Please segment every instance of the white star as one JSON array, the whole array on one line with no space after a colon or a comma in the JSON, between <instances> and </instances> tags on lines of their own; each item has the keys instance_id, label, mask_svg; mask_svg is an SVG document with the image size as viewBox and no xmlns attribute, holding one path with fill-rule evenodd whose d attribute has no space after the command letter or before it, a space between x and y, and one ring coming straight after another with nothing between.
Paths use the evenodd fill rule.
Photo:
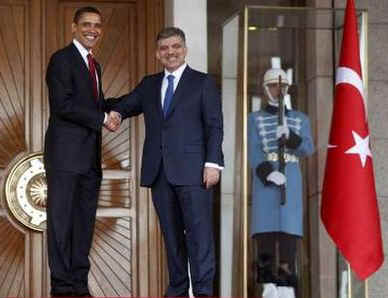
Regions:
<instances>
[{"instance_id":1,"label":"white star","mask_svg":"<svg viewBox=\"0 0 388 298\"><path fill-rule=\"evenodd\" d=\"M362 167L365 167L366 160L368 156L372 157L372 154L370 150L369 143L369 135L364 138L360 137L356 132L352 131L353 136L355 143L356 144L345 152L345 153L350 154L359 154L360 159L362 164Z\"/></svg>"}]
</instances>

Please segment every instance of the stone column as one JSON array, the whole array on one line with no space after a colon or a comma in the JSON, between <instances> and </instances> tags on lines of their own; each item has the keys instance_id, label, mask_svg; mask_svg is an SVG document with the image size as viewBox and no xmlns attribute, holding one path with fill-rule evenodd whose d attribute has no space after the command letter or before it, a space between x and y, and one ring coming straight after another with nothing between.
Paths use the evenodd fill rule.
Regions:
<instances>
[{"instance_id":1,"label":"stone column","mask_svg":"<svg viewBox=\"0 0 388 298\"><path fill-rule=\"evenodd\" d=\"M193 68L200 71L207 72L207 0L165 0L165 26L173 26L181 28L186 33L186 41L188 49L187 62Z\"/></svg>"},{"instance_id":2,"label":"stone column","mask_svg":"<svg viewBox=\"0 0 388 298\"><path fill-rule=\"evenodd\" d=\"M237 169L236 160L236 131L239 127L236 122L237 104L238 99L237 95L238 83L237 71L238 73L239 27L239 16L236 16L223 26L222 45L222 95L224 119L228 119L224 123L224 129L225 133L223 146L225 162L225 167L222 174L220 206L220 233L221 231L220 240L221 245L220 260L220 297L231 297L233 292L232 277L232 264L234 252L235 231L238 230L234 225L234 209L236 198L235 182Z\"/></svg>"},{"instance_id":3,"label":"stone column","mask_svg":"<svg viewBox=\"0 0 388 298\"><path fill-rule=\"evenodd\" d=\"M309 30L306 34L306 50L307 54L306 65L306 83L308 103L308 111L311 121L312 131L315 141L316 151L313 156L309 158L307 170L307 177L310 177L308 187L308 201L310 221L310 242L311 280L312 298L337 298L337 275L336 277L337 265L336 250L327 233L320 219L320 207L322 187L325 167L327 145L331 119L333 94L333 53L332 34L331 30ZM312 7L331 7L331 0L307 0L306 5ZM330 14L326 14L328 19L325 23L330 24ZM315 22L317 22L319 17L315 15ZM322 15L319 19L322 20Z\"/></svg>"}]
</instances>

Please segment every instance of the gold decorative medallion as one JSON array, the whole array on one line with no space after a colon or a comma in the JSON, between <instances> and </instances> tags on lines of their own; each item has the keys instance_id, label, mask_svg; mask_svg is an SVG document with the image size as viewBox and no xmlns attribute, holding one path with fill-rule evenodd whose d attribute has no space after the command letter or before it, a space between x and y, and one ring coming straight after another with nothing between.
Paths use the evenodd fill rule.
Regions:
<instances>
[{"instance_id":1,"label":"gold decorative medallion","mask_svg":"<svg viewBox=\"0 0 388 298\"><path fill-rule=\"evenodd\" d=\"M47 186L43 161L43 154L40 152L22 156L11 168L5 180L5 196L6 206L12 216L23 225L35 230L42 231L46 228L47 215L45 210L47 201Z\"/></svg>"}]
</instances>

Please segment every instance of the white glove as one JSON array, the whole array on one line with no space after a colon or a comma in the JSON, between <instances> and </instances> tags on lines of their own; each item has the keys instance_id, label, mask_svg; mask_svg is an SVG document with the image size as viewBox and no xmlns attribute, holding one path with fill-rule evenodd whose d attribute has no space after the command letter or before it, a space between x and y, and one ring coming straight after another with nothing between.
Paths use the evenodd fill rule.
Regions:
<instances>
[{"instance_id":1,"label":"white glove","mask_svg":"<svg viewBox=\"0 0 388 298\"><path fill-rule=\"evenodd\" d=\"M273 283L266 283L262 286L264 287L263 292L263 298L279 298L278 291L276 285Z\"/></svg>"},{"instance_id":2,"label":"white glove","mask_svg":"<svg viewBox=\"0 0 388 298\"><path fill-rule=\"evenodd\" d=\"M273 182L275 184L279 186L280 186L286 183L286 176L280 172L278 171L273 171L266 177L267 181Z\"/></svg>"},{"instance_id":3,"label":"white glove","mask_svg":"<svg viewBox=\"0 0 388 298\"><path fill-rule=\"evenodd\" d=\"M288 139L290 134L290 131L287 125L281 125L277 127L277 133L276 131L277 139L280 139L284 134L287 140Z\"/></svg>"},{"instance_id":4,"label":"white glove","mask_svg":"<svg viewBox=\"0 0 388 298\"><path fill-rule=\"evenodd\" d=\"M281 287L277 287L278 293L278 297L281 298L295 298L295 293L293 288L291 287L287 287L279 286Z\"/></svg>"}]
</instances>

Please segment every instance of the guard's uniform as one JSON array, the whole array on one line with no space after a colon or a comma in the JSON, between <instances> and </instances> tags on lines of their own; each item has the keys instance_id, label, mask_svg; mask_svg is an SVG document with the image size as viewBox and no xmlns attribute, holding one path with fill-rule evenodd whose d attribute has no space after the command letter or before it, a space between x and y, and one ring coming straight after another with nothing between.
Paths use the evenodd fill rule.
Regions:
<instances>
[{"instance_id":1,"label":"guard's uniform","mask_svg":"<svg viewBox=\"0 0 388 298\"><path fill-rule=\"evenodd\" d=\"M285 150L285 158L286 162L285 171L285 175L287 179L286 186L286 204L280 205L280 187L266 180L266 177L273 171L279 169L278 160L278 141L276 135L278 120L277 107L268 105L265 109L251 113L248 118L248 156L253 178L252 185L252 205L251 228L250 232L252 236L258 233L275 232L282 232L299 236L303 236L303 221L302 180L299 162L299 158L313 154L314 148L308 116L301 112L293 110L287 110L286 113L287 124L290 130L290 136L286 143Z\"/></svg>"}]
</instances>

